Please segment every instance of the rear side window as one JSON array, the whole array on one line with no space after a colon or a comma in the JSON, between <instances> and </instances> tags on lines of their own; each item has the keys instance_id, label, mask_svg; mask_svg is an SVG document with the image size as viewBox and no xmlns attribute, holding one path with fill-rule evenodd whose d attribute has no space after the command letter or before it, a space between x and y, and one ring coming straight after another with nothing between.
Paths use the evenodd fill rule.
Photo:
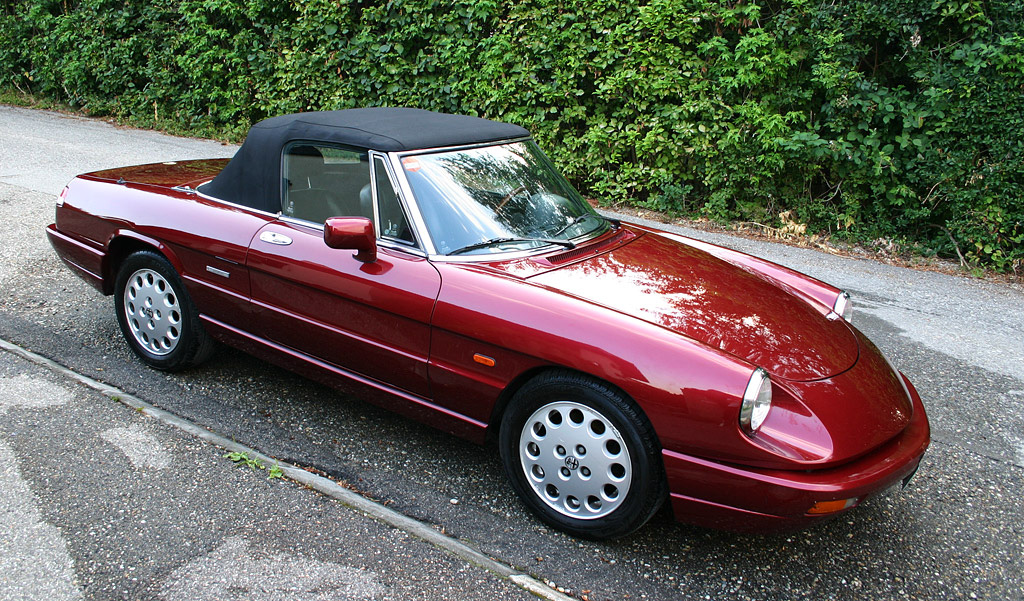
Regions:
<instances>
[{"instance_id":1,"label":"rear side window","mask_svg":"<svg viewBox=\"0 0 1024 601\"><path fill-rule=\"evenodd\" d=\"M369 162L367 152L356 149L300 143L287 146L284 154L283 171L282 215L319 224L334 216L360 216L373 219L373 208Z\"/></svg>"}]
</instances>

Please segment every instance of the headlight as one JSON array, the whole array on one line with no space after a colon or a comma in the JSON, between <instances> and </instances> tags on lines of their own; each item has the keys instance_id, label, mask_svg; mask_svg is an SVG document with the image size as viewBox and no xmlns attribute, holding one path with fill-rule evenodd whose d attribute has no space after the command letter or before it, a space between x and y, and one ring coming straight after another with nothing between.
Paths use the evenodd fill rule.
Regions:
<instances>
[{"instance_id":1,"label":"headlight","mask_svg":"<svg viewBox=\"0 0 1024 601\"><path fill-rule=\"evenodd\" d=\"M739 418L739 422L748 433L755 434L764 421L771 407L772 397L771 383L768 373L762 368L756 368L750 378L744 393Z\"/></svg>"},{"instance_id":2,"label":"headlight","mask_svg":"<svg viewBox=\"0 0 1024 601\"><path fill-rule=\"evenodd\" d=\"M853 308L851 298L849 293L845 291L841 291L836 300L833 307L833 311L844 319L849 322L851 321L852 313Z\"/></svg>"}]
</instances>

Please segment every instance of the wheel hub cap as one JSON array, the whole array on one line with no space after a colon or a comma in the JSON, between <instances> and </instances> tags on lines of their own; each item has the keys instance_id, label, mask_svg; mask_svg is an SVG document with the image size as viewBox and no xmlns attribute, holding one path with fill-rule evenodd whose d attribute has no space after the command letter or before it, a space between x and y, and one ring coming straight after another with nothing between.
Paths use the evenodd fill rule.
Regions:
<instances>
[{"instance_id":1,"label":"wheel hub cap","mask_svg":"<svg viewBox=\"0 0 1024 601\"><path fill-rule=\"evenodd\" d=\"M616 509L625 498L631 483L631 462L625 441L607 418L588 406L574 402L558 401L541 407L526 420L520 439L519 448L520 459L527 481L541 500L560 514L578 519L595 519L607 515Z\"/></svg>"},{"instance_id":2,"label":"wheel hub cap","mask_svg":"<svg viewBox=\"0 0 1024 601\"><path fill-rule=\"evenodd\" d=\"M149 352L159 356L167 355L174 350L180 338L181 330L181 314L177 298L169 283L158 272L148 269L141 269L132 274L124 291L124 310L128 325L136 341Z\"/></svg>"}]
</instances>

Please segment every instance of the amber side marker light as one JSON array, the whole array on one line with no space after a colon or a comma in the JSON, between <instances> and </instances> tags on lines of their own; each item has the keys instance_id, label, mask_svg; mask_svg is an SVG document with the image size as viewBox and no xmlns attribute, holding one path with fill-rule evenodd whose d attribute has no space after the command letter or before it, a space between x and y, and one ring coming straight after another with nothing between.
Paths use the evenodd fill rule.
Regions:
<instances>
[{"instance_id":1,"label":"amber side marker light","mask_svg":"<svg viewBox=\"0 0 1024 601\"><path fill-rule=\"evenodd\" d=\"M474 354L473 358L475 362L476 362L488 367L494 367L496 361L492 358L484 355L478 354Z\"/></svg>"},{"instance_id":2,"label":"amber side marker light","mask_svg":"<svg viewBox=\"0 0 1024 601\"><path fill-rule=\"evenodd\" d=\"M857 502L859 498L852 498L848 499L844 499L828 501L820 501L815 503L806 513L809 515L820 515L834 513L854 506Z\"/></svg>"}]
</instances>

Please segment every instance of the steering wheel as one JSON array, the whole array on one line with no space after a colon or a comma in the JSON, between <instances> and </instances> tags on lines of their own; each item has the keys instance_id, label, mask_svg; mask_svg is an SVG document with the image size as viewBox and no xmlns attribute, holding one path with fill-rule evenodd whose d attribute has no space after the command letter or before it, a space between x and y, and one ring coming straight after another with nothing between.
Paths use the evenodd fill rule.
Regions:
<instances>
[{"instance_id":1,"label":"steering wheel","mask_svg":"<svg viewBox=\"0 0 1024 601\"><path fill-rule=\"evenodd\" d=\"M522 185L517 187L503 197L494 210L496 214L501 214L504 207L511 199L520 193L526 191L526 185Z\"/></svg>"}]
</instances>

